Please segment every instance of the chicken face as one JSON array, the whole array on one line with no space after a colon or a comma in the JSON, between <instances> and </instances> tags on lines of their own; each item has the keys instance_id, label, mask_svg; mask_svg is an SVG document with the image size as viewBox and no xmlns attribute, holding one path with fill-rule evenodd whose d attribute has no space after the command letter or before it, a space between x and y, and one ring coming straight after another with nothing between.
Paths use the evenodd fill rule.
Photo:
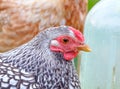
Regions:
<instances>
[{"instance_id":1,"label":"chicken face","mask_svg":"<svg viewBox=\"0 0 120 89\"><path fill-rule=\"evenodd\" d=\"M64 56L65 59L67 60L71 60L76 57L78 53L80 50L83 51L89 52L90 50L90 49L84 42L84 37L81 32L78 31L71 27L69 27L70 33L70 35L66 35L68 36L64 35L60 36L52 40L50 45L50 49L53 51L58 52L62 52Z\"/></svg>"}]
</instances>

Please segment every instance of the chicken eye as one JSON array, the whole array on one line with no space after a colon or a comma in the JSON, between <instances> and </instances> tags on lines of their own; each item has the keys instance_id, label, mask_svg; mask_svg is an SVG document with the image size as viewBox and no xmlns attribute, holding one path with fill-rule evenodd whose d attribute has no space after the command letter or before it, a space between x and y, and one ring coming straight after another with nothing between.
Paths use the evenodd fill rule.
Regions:
<instances>
[{"instance_id":1,"label":"chicken eye","mask_svg":"<svg viewBox=\"0 0 120 89\"><path fill-rule=\"evenodd\" d=\"M70 42L69 41L67 38L63 38L63 42L66 43Z\"/></svg>"}]
</instances>

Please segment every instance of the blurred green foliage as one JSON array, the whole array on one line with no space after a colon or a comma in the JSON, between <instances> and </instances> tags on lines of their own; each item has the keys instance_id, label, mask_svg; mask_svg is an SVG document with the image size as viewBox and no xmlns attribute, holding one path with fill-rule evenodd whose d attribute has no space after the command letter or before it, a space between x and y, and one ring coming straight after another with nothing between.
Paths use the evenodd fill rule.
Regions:
<instances>
[{"instance_id":1,"label":"blurred green foliage","mask_svg":"<svg viewBox=\"0 0 120 89\"><path fill-rule=\"evenodd\" d=\"M88 11L99 1L101 0L88 0Z\"/></svg>"}]
</instances>

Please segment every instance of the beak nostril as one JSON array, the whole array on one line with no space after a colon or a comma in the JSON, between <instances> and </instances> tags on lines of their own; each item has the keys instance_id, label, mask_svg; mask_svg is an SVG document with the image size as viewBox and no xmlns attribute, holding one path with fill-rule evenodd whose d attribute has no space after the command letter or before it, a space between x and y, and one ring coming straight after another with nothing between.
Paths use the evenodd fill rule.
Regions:
<instances>
[{"instance_id":1,"label":"beak nostril","mask_svg":"<svg viewBox=\"0 0 120 89\"><path fill-rule=\"evenodd\" d=\"M81 42L78 44L83 45L85 44Z\"/></svg>"}]
</instances>

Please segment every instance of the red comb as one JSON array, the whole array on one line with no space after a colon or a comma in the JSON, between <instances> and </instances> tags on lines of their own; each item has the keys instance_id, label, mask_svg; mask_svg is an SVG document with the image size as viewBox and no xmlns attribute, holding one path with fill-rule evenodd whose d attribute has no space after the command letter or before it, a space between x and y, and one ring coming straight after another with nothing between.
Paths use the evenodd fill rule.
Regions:
<instances>
[{"instance_id":1,"label":"red comb","mask_svg":"<svg viewBox=\"0 0 120 89\"><path fill-rule=\"evenodd\" d=\"M70 27L68 28L73 31L76 37L82 42L84 42L84 37L82 33L78 30L74 29L76 28Z\"/></svg>"}]
</instances>

